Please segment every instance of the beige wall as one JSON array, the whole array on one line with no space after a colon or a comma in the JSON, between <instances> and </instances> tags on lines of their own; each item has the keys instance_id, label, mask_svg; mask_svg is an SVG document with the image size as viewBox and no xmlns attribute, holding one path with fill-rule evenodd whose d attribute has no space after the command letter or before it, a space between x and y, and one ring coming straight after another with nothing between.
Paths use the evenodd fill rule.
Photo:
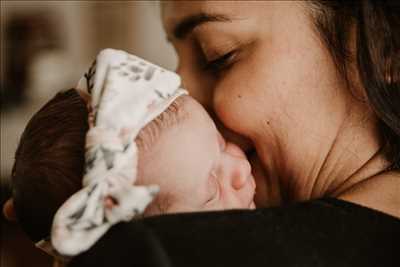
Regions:
<instances>
[{"instance_id":1,"label":"beige wall","mask_svg":"<svg viewBox=\"0 0 400 267\"><path fill-rule=\"evenodd\" d=\"M63 46L61 50L41 54L31 67L31 81L29 85L29 101L26 105L6 113L1 113L1 174L2 179L9 176L13 159L13 155L20 135L27 121L38 108L54 95L57 90L72 87L86 69L100 49L108 47L123 49L170 69L174 69L176 65L176 58L172 47L167 44L161 23L159 5L158 1L29 1L1 1L1 25L2 29L7 19L16 14L24 14L36 11L43 11L54 16L57 29L61 32ZM4 66L3 61L3 53L4 35L2 30L1 43L2 51L2 69ZM13 55L4 55L8 57Z\"/></svg>"},{"instance_id":2,"label":"beige wall","mask_svg":"<svg viewBox=\"0 0 400 267\"><path fill-rule=\"evenodd\" d=\"M36 11L43 11L47 14L51 14L62 39L62 48L54 51L41 53L34 61L30 68L30 76L28 102L24 105L7 112L1 112L1 161L0 184L4 183L10 174L15 150L21 133L28 120L43 104L59 90L72 87L90 64L100 49L108 47L123 49L170 69L175 69L176 59L172 47L166 43L159 15L159 5L157 1L143 1L139 2L131 1L104 1L100 2L92 1L1 1L1 43L2 53L1 60L2 76L4 65L4 58L14 56L4 54L4 44L6 44L3 30L7 19L18 14L29 14ZM51 266L49 258L35 248L16 226L5 222L0 217L0 266L9 267L30 266Z\"/></svg>"}]
</instances>

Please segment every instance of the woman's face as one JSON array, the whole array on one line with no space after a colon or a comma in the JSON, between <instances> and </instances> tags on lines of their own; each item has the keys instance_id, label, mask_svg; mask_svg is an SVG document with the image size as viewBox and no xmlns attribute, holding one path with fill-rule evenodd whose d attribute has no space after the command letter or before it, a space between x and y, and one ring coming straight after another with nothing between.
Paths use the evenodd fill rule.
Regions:
<instances>
[{"instance_id":1,"label":"woman's face","mask_svg":"<svg viewBox=\"0 0 400 267\"><path fill-rule=\"evenodd\" d=\"M176 1L162 4L162 18L169 40L176 49L179 60L177 72L182 76L185 88L212 114L224 136L240 145L251 159L257 183L256 201L276 205L283 198L290 199L310 197L295 195L296 188L307 181L298 181L312 176L312 165L319 165L318 152L326 153L346 114L346 105L349 95L337 75L334 63L315 32L304 2L276 1L235 2L221 1Z\"/></svg>"}]
</instances>

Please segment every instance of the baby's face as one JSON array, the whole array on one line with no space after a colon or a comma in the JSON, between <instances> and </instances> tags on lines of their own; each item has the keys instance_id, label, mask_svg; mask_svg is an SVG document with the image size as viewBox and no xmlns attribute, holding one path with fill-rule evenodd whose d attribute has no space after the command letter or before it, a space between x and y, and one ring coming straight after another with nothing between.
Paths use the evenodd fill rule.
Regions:
<instances>
[{"instance_id":1,"label":"baby's face","mask_svg":"<svg viewBox=\"0 0 400 267\"><path fill-rule=\"evenodd\" d=\"M175 110L170 108L167 112L172 113L176 112L180 114L179 119L174 118L175 116L166 116L157 122L153 122L141 133L143 142L139 142L139 167L138 184L159 184L160 192L155 200L147 210L145 215L157 214L165 212L181 212L243 208L254 208L255 183L251 173L251 167L244 154L238 146L226 142L217 130L211 118L200 104L188 96L182 96L177 100L178 106ZM167 128L162 126L159 134L154 134L162 123L170 124ZM151 143L148 148L140 149L147 145L144 143Z\"/></svg>"}]
</instances>

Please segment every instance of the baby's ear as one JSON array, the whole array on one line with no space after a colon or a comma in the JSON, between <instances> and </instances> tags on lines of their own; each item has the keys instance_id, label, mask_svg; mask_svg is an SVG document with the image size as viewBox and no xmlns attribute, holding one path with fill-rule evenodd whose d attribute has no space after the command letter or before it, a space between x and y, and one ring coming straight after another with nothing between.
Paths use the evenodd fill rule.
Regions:
<instances>
[{"instance_id":1,"label":"baby's ear","mask_svg":"<svg viewBox=\"0 0 400 267\"><path fill-rule=\"evenodd\" d=\"M13 202L13 198L10 198L4 203L3 208L3 214L6 219L11 222L16 222L17 220L16 216Z\"/></svg>"},{"instance_id":2,"label":"baby's ear","mask_svg":"<svg viewBox=\"0 0 400 267\"><path fill-rule=\"evenodd\" d=\"M84 91L79 89L75 89L80 96L85 102L87 104L89 104L89 102L91 98L90 94L88 94L88 93Z\"/></svg>"}]
</instances>

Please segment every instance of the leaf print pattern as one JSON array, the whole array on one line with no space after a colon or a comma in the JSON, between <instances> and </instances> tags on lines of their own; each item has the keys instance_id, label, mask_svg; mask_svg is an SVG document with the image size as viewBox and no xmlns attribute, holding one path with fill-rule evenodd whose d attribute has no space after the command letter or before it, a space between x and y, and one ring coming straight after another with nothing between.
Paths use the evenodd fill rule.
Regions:
<instances>
[{"instance_id":1,"label":"leaf print pattern","mask_svg":"<svg viewBox=\"0 0 400 267\"><path fill-rule=\"evenodd\" d=\"M177 97L188 92L180 88L180 79L178 75L123 51L108 49L101 52L84 75L84 83L79 83L78 90L84 90L90 94L89 121L90 127L86 137L85 171L82 189L76 193L61 206L54 217L51 241L54 248L61 254L72 256L87 250L113 225L118 222L130 220L142 213L158 192L158 186L154 185L142 186L135 185L136 177L136 169L138 157L136 144L134 140L140 129L166 109ZM114 199L113 206L105 206L106 199Z\"/></svg>"}]
</instances>

